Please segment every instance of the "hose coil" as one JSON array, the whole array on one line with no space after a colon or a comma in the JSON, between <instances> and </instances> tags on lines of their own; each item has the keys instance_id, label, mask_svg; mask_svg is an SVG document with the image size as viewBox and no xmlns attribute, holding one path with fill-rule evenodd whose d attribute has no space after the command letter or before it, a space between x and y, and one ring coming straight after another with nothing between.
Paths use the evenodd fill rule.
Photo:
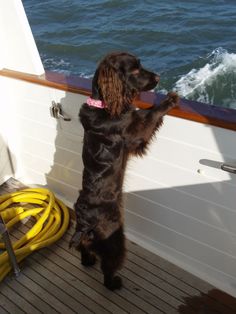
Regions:
<instances>
[{"instance_id":1,"label":"hose coil","mask_svg":"<svg viewBox=\"0 0 236 314\"><path fill-rule=\"evenodd\" d=\"M52 192L44 188L31 188L0 196L0 213L2 218L5 223L7 229L9 230L17 223L30 216L35 218L35 224L19 239L12 244L15 255L18 263L34 251L50 245L60 239L68 228L70 218L68 209L61 201L56 198ZM0 237L0 280L1 282L11 270L11 266L6 248Z\"/></svg>"}]
</instances>

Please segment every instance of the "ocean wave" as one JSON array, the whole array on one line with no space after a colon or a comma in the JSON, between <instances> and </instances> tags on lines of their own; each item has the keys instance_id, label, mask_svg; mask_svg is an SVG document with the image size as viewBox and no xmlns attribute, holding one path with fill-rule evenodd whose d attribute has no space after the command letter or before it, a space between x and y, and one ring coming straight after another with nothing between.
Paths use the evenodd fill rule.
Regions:
<instances>
[{"instance_id":1,"label":"ocean wave","mask_svg":"<svg viewBox=\"0 0 236 314\"><path fill-rule=\"evenodd\" d=\"M74 73L74 68L73 64L68 61L65 61L64 59L56 57L48 57L44 54L41 55L41 56L43 63L45 69L50 71L54 71L60 73L62 73L66 75L75 75L86 78L91 79L93 75L89 73L86 73L81 71L77 73Z\"/></svg>"},{"instance_id":2,"label":"ocean wave","mask_svg":"<svg viewBox=\"0 0 236 314\"><path fill-rule=\"evenodd\" d=\"M217 48L210 53L205 59L205 65L199 68L194 68L186 74L184 75L175 83L174 88L182 97L207 103L218 105L225 107L236 108L236 54L230 53L226 50L222 48Z\"/></svg>"}]
</instances>

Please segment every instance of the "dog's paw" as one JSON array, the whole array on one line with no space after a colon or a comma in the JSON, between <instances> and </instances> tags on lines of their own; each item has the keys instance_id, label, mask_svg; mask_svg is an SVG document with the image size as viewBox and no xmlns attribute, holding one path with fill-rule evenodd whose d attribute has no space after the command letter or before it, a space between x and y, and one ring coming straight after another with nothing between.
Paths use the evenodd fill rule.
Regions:
<instances>
[{"instance_id":1,"label":"dog's paw","mask_svg":"<svg viewBox=\"0 0 236 314\"><path fill-rule=\"evenodd\" d=\"M74 247L78 249L81 243L83 234L84 233L76 231L73 235L69 243L69 248L70 248Z\"/></svg>"},{"instance_id":2,"label":"dog's paw","mask_svg":"<svg viewBox=\"0 0 236 314\"><path fill-rule=\"evenodd\" d=\"M169 102L171 107L175 107L179 105L179 95L175 92L170 92L167 94L167 98Z\"/></svg>"},{"instance_id":3,"label":"dog's paw","mask_svg":"<svg viewBox=\"0 0 236 314\"><path fill-rule=\"evenodd\" d=\"M95 265L96 261L96 257L95 254L93 254L89 253L91 254L82 255L81 258L81 264L86 267L92 266Z\"/></svg>"},{"instance_id":4,"label":"dog's paw","mask_svg":"<svg viewBox=\"0 0 236 314\"><path fill-rule=\"evenodd\" d=\"M108 279L104 278L104 284L108 289L112 291L117 290L122 288L122 280L119 276L115 276L113 277Z\"/></svg>"}]
</instances>

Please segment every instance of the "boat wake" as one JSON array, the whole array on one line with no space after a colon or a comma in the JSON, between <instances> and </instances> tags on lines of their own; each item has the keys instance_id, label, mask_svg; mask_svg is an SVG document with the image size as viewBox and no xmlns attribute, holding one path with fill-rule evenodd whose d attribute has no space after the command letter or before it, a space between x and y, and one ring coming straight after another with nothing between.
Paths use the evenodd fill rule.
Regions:
<instances>
[{"instance_id":1,"label":"boat wake","mask_svg":"<svg viewBox=\"0 0 236 314\"><path fill-rule=\"evenodd\" d=\"M228 53L224 48L217 48L204 59L203 57L205 65L199 68L194 68L186 74L184 75L175 83L174 88L182 97L203 102L236 109L236 54Z\"/></svg>"}]
</instances>

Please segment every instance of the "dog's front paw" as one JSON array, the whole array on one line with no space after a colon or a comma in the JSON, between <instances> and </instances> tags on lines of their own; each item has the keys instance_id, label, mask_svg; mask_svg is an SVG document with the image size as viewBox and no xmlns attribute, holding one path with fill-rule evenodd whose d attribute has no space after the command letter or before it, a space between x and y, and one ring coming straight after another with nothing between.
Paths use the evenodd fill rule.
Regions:
<instances>
[{"instance_id":1,"label":"dog's front paw","mask_svg":"<svg viewBox=\"0 0 236 314\"><path fill-rule=\"evenodd\" d=\"M104 284L109 290L113 291L119 289L121 289L122 285L122 280L119 276L115 276L111 278L104 278Z\"/></svg>"},{"instance_id":2,"label":"dog's front paw","mask_svg":"<svg viewBox=\"0 0 236 314\"><path fill-rule=\"evenodd\" d=\"M91 253L86 253L88 254L81 254L81 264L86 267L92 266L95 265L96 261L96 257L95 254Z\"/></svg>"},{"instance_id":3,"label":"dog's front paw","mask_svg":"<svg viewBox=\"0 0 236 314\"><path fill-rule=\"evenodd\" d=\"M179 95L175 92L169 92L167 95L167 99L171 107L175 107L179 105Z\"/></svg>"}]
</instances>

